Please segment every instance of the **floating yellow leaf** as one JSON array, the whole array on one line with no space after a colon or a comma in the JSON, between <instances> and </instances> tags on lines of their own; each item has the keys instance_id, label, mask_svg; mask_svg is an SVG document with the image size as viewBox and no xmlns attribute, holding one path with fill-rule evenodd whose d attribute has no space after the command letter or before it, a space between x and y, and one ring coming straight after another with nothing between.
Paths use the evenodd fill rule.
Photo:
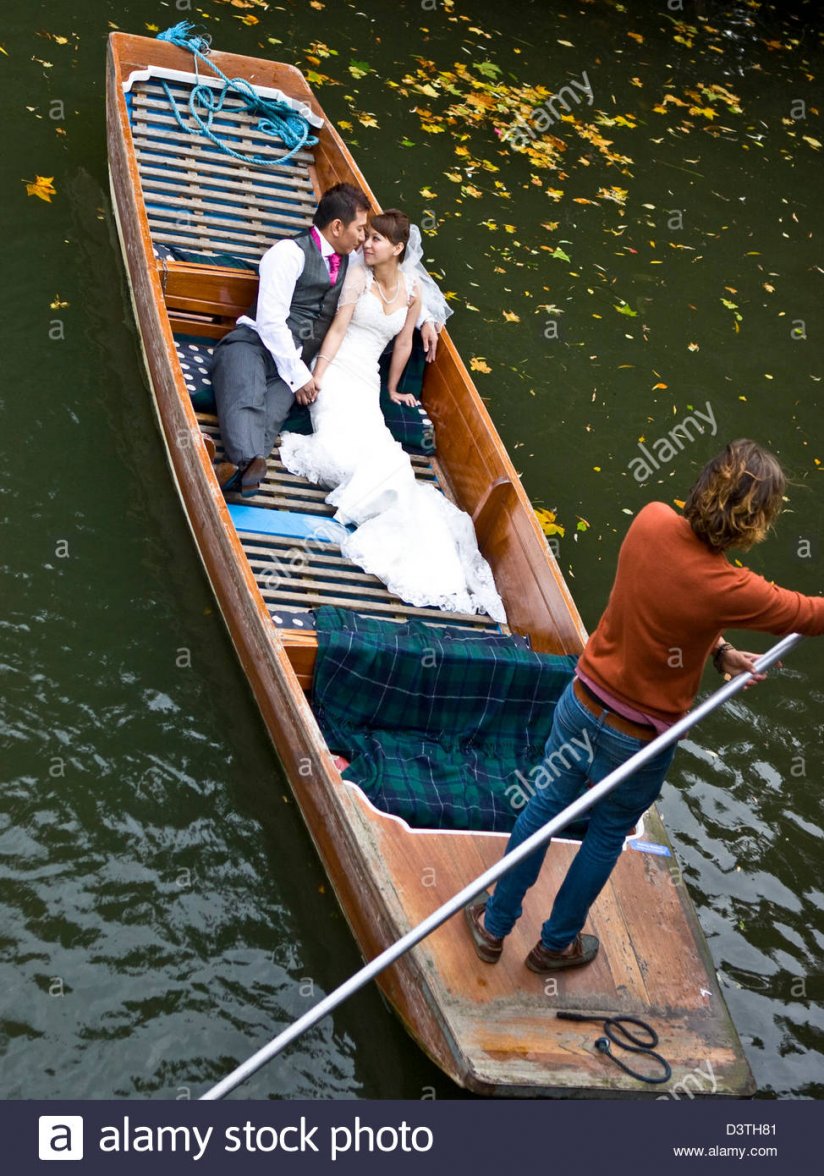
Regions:
<instances>
[{"instance_id":1,"label":"floating yellow leaf","mask_svg":"<svg viewBox=\"0 0 824 1176\"><path fill-rule=\"evenodd\" d=\"M379 125L375 117L366 112L357 115L358 120L364 127L378 127Z\"/></svg>"},{"instance_id":2,"label":"floating yellow leaf","mask_svg":"<svg viewBox=\"0 0 824 1176\"><path fill-rule=\"evenodd\" d=\"M470 361L470 370L485 373L490 373L492 369L483 357L472 357Z\"/></svg>"},{"instance_id":3,"label":"floating yellow leaf","mask_svg":"<svg viewBox=\"0 0 824 1176\"><path fill-rule=\"evenodd\" d=\"M691 341L688 345L688 351L694 352L699 350L699 344Z\"/></svg>"},{"instance_id":4,"label":"floating yellow leaf","mask_svg":"<svg viewBox=\"0 0 824 1176\"><path fill-rule=\"evenodd\" d=\"M517 315L517 313L509 311L503 311L503 316L507 322L520 322L520 316Z\"/></svg>"},{"instance_id":5,"label":"floating yellow leaf","mask_svg":"<svg viewBox=\"0 0 824 1176\"><path fill-rule=\"evenodd\" d=\"M53 184L53 177L44 177L37 175L34 181L30 181L22 180L26 185L27 196L35 196L47 202L51 202L51 197L56 195L56 190Z\"/></svg>"},{"instance_id":6,"label":"floating yellow leaf","mask_svg":"<svg viewBox=\"0 0 824 1176\"><path fill-rule=\"evenodd\" d=\"M653 386L652 390L658 390L667 389L668 385L662 382L658 382Z\"/></svg>"},{"instance_id":7,"label":"floating yellow leaf","mask_svg":"<svg viewBox=\"0 0 824 1176\"><path fill-rule=\"evenodd\" d=\"M149 23L145 23L145 28L149 31L155 33L160 31L159 26L153 23Z\"/></svg>"},{"instance_id":8,"label":"floating yellow leaf","mask_svg":"<svg viewBox=\"0 0 824 1176\"><path fill-rule=\"evenodd\" d=\"M673 501L675 505L682 509L685 507L685 500L675 499Z\"/></svg>"},{"instance_id":9,"label":"floating yellow leaf","mask_svg":"<svg viewBox=\"0 0 824 1176\"><path fill-rule=\"evenodd\" d=\"M806 136L802 136L803 140L816 150L821 149L822 143L816 139L810 136L804 135Z\"/></svg>"},{"instance_id":10,"label":"floating yellow leaf","mask_svg":"<svg viewBox=\"0 0 824 1176\"><path fill-rule=\"evenodd\" d=\"M462 181L463 177L461 173L457 171L448 171L444 173L447 178L454 182L459 183Z\"/></svg>"},{"instance_id":11,"label":"floating yellow leaf","mask_svg":"<svg viewBox=\"0 0 824 1176\"><path fill-rule=\"evenodd\" d=\"M619 188L614 186L609 188L599 187L597 195L605 199L611 200L620 205L624 205L628 194L628 190Z\"/></svg>"},{"instance_id":12,"label":"floating yellow leaf","mask_svg":"<svg viewBox=\"0 0 824 1176\"><path fill-rule=\"evenodd\" d=\"M540 508L535 510L535 514L538 521L544 534L549 537L554 535L558 535L563 538L565 534L565 528L556 523L556 512Z\"/></svg>"},{"instance_id":13,"label":"floating yellow leaf","mask_svg":"<svg viewBox=\"0 0 824 1176\"><path fill-rule=\"evenodd\" d=\"M70 306L69 302L61 299L59 294L56 294L50 304L50 309L55 310L64 309Z\"/></svg>"},{"instance_id":14,"label":"floating yellow leaf","mask_svg":"<svg viewBox=\"0 0 824 1176\"><path fill-rule=\"evenodd\" d=\"M425 187L419 190L421 195L426 199L432 199L436 198L436 193L432 191L429 187Z\"/></svg>"},{"instance_id":15,"label":"floating yellow leaf","mask_svg":"<svg viewBox=\"0 0 824 1176\"><path fill-rule=\"evenodd\" d=\"M310 85L319 86L326 84L338 84L328 76L313 70L307 70L305 76Z\"/></svg>"}]
</instances>

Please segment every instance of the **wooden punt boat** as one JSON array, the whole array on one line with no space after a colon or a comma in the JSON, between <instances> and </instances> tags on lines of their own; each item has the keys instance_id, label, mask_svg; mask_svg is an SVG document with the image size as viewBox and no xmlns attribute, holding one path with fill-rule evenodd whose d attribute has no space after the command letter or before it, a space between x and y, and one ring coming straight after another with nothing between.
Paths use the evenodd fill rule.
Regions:
<instances>
[{"instance_id":1,"label":"wooden punt boat","mask_svg":"<svg viewBox=\"0 0 824 1176\"><path fill-rule=\"evenodd\" d=\"M252 266L273 241L308 224L319 192L341 179L358 183L379 208L357 166L297 68L224 53L212 55L225 74L283 93L313 114L320 143L288 166L262 172L218 153L177 126L160 83L164 76L180 98L191 84L191 55L158 40L115 33L109 39L107 90L108 145L113 203L147 369L171 468L193 536L236 649L329 878L364 957L370 959L501 856L504 835L411 830L404 822L376 811L358 788L343 781L308 702L316 648L315 635L290 622L288 610L331 602L398 621L413 615L434 621L495 628L489 618L456 616L408 607L328 545L282 583L266 576L267 563L281 561L293 542L291 524L329 513L321 491L284 471L275 452L259 496L240 509L222 497L201 438L201 429L219 439L216 419L194 412L175 336L197 337L207 351L251 302L257 279ZM671 855L664 828L653 809L646 818L645 839L658 853L628 846L592 912L591 925L603 945L594 965L547 982L524 969L523 959L537 938L546 895L555 892L576 846L558 840L502 961L493 969L477 961L460 918L453 918L381 976L381 987L415 1040L456 1083L482 1094L551 1096L749 1094L754 1082L723 999L704 937ZM437 455L416 459L418 476L434 481L474 519L481 549L491 563L513 632L528 634L536 651L578 654L587 638L582 622L505 449L446 330L435 363L426 374L424 402L437 417ZM592 1048L597 1026L555 1020L557 1009L642 1016L656 1025L674 1076L666 1087L643 1087ZM278 156L230 105L242 146ZM163 245L196 251L194 261L157 256ZM273 526L247 530L242 512L250 507ZM261 1045L238 1041L239 1055ZM220 252L244 259L228 267Z\"/></svg>"}]
</instances>

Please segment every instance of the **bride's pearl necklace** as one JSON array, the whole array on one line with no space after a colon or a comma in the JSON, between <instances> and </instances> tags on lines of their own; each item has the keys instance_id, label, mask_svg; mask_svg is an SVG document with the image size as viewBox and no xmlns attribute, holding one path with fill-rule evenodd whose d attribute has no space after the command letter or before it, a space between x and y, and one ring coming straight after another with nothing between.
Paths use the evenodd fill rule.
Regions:
<instances>
[{"instance_id":1,"label":"bride's pearl necklace","mask_svg":"<svg viewBox=\"0 0 824 1176\"><path fill-rule=\"evenodd\" d=\"M398 277L395 288L392 294L387 297L384 293L383 288L380 282L377 278L374 278L374 283L377 288L380 297L381 297L385 304L389 305L396 300L399 291L400 281L400 277Z\"/></svg>"}]
</instances>

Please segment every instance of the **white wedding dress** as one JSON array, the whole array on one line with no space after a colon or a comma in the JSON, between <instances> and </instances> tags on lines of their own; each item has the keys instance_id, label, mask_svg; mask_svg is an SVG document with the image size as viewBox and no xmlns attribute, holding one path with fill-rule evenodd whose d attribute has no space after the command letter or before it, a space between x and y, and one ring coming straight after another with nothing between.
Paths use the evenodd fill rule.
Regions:
<instances>
[{"instance_id":1,"label":"white wedding dress","mask_svg":"<svg viewBox=\"0 0 824 1176\"><path fill-rule=\"evenodd\" d=\"M340 544L345 556L382 580L395 595L412 605L467 613L484 612L500 623L506 616L488 564L479 552L471 519L431 485L417 483L407 454L389 432L380 409L379 358L389 341L401 331L417 289L414 279L401 270L398 278L406 284L407 303L388 315L371 289L373 274L366 266L349 267L339 305L355 302L352 319L336 355L323 374L321 391L310 409L314 431L313 435L283 434L279 456L288 470L333 489L325 500L336 507L336 521L357 526Z\"/></svg>"}]
</instances>

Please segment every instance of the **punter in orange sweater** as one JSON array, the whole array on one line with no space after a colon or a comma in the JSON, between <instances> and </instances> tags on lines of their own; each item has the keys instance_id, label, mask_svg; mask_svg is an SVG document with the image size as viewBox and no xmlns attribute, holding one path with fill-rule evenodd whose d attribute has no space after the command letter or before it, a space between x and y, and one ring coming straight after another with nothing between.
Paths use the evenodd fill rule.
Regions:
<instances>
[{"instance_id":1,"label":"punter in orange sweater","mask_svg":"<svg viewBox=\"0 0 824 1176\"><path fill-rule=\"evenodd\" d=\"M720 673L733 676L752 669L758 654L735 650L722 636L725 626L784 635L794 631L813 636L824 634L824 597L810 597L780 587L747 569L733 567L724 554L730 547L745 551L765 539L781 509L787 480L777 458L749 439L734 440L704 468L689 494L682 517L661 501L647 504L633 521L620 550L615 580L605 612L577 664L575 677L557 703L544 758L546 785L538 787L514 826L507 852L516 847L580 796L590 782L597 783L690 709L709 656ZM580 934L590 908L609 877L629 832L658 796L675 751L673 744L626 779L592 807L588 830L556 896L550 917L543 925L540 939L525 961L528 968L541 974L590 962L598 952L598 937ZM506 938L521 914L524 893L537 880L547 849L545 845L500 878L492 897L482 896L464 909L478 956L487 963L497 963ZM749 685L766 677L758 673Z\"/></svg>"}]
</instances>

